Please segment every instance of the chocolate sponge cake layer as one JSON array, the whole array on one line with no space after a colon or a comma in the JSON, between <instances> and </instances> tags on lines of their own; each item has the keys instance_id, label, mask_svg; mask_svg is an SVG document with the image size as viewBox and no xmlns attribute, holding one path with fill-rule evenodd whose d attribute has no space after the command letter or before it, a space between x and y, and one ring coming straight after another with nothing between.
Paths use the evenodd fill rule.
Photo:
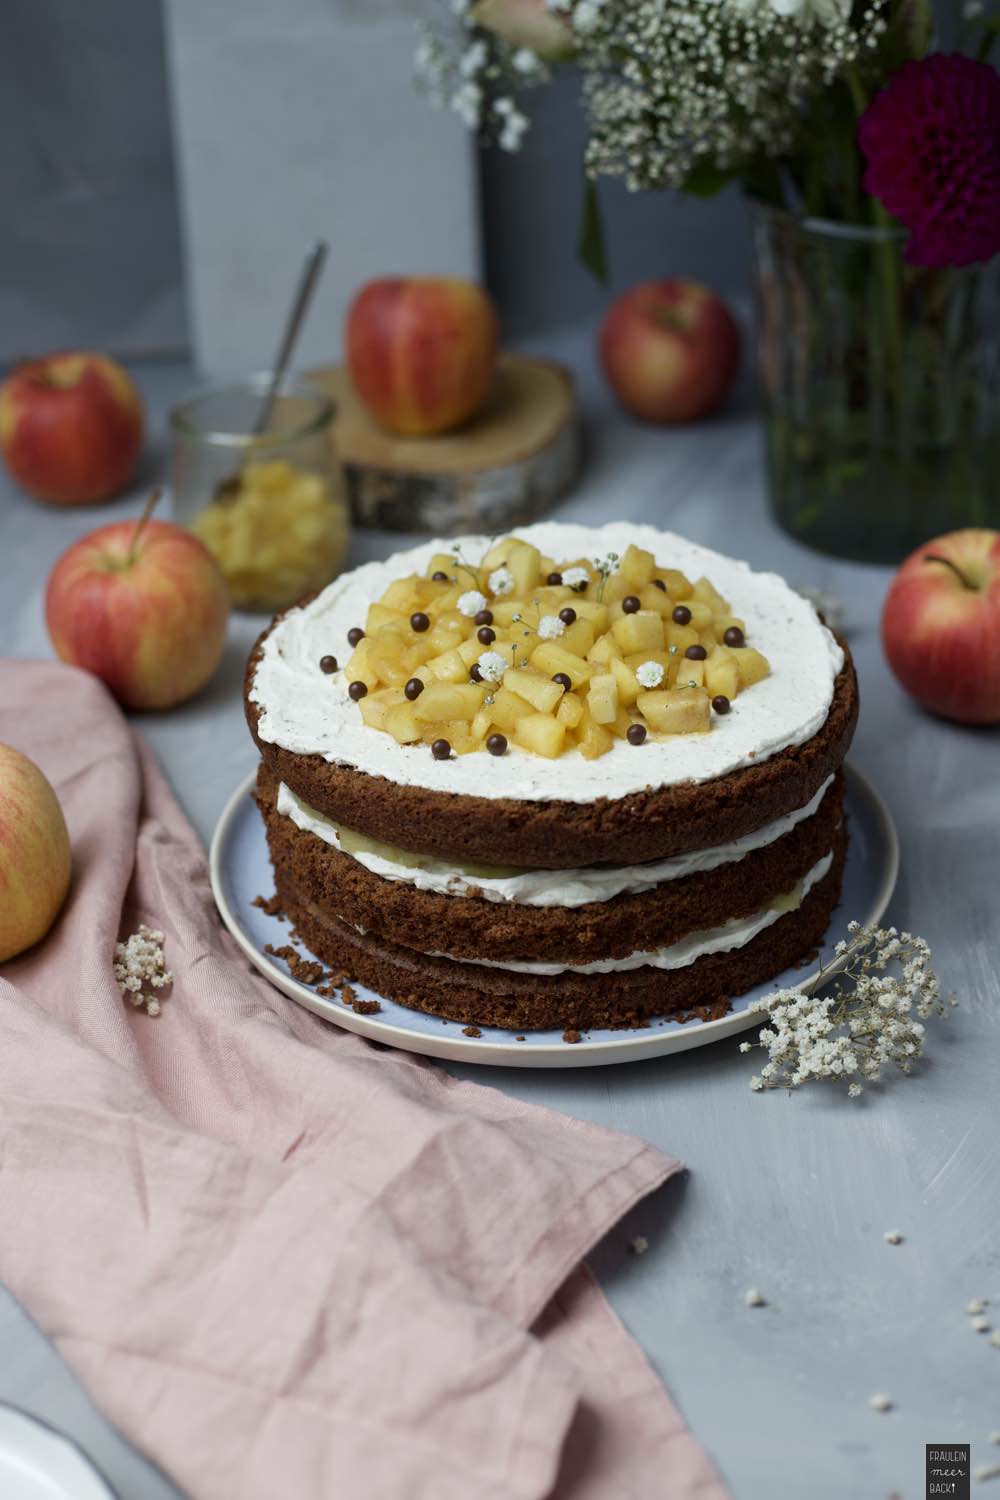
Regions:
<instances>
[{"instance_id":1,"label":"chocolate sponge cake layer","mask_svg":"<svg viewBox=\"0 0 1000 1500\"><path fill-rule=\"evenodd\" d=\"M706 955L681 969L663 970L647 967L610 973L537 975L425 955L401 944L354 930L318 908L296 885L293 872L283 863L276 868L276 888L284 909L306 946L339 973L411 1008L465 1023L521 1031L556 1028L592 1029L636 1025L652 1017L706 1007L722 1010L726 1002L808 958L822 939L839 896L846 844L844 823L834 834L834 861L827 875L811 889L798 909L785 914L741 948Z\"/></svg>"},{"instance_id":2,"label":"chocolate sponge cake layer","mask_svg":"<svg viewBox=\"0 0 1000 1500\"><path fill-rule=\"evenodd\" d=\"M451 794L405 785L312 755L293 753L259 738L259 708L249 697L263 636L248 661L245 689L246 719L269 771L314 809L367 836L411 850L466 861L540 869L558 869L608 863L625 866L729 843L805 805L843 761L854 733L858 710L857 683L850 655L844 642L845 663L837 678L828 718L812 738L759 762L708 781L654 787L619 798L599 798L589 802L533 801Z\"/></svg>"},{"instance_id":3,"label":"chocolate sponge cake layer","mask_svg":"<svg viewBox=\"0 0 1000 1500\"><path fill-rule=\"evenodd\" d=\"M843 776L839 773L816 812L770 844L732 863L662 883L650 890L576 907L540 907L420 890L410 882L385 879L276 811L277 784L268 766L260 766L256 796L265 822L271 859L281 881L314 911L337 917L348 926L363 927L372 940L384 939L417 950L432 950L460 958L561 960L574 965L668 947L687 935L754 914L775 897L792 889L834 846L842 818Z\"/></svg>"}]
</instances>

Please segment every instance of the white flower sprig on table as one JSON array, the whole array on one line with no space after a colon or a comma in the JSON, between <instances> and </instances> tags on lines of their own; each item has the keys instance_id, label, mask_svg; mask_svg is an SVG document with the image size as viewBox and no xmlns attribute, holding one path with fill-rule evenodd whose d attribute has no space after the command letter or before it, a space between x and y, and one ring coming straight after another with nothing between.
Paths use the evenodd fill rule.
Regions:
<instances>
[{"instance_id":1,"label":"white flower sprig on table","mask_svg":"<svg viewBox=\"0 0 1000 1500\"><path fill-rule=\"evenodd\" d=\"M136 1008L144 1008L149 1016L157 1016L160 1012L160 1003L156 995L144 993L146 985L153 991L161 990L170 984L173 977L165 965L163 932L153 929L141 923L137 931L124 942L117 942L114 952L113 972L123 997Z\"/></svg>"},{"instance_id":2,"label":"white flower sprig on table","mask_svg":"<svg viewBox=\"0 0 1000 1500\"><path fill-rule=\"evenodd\" d=\"M752 1089L795 1088L812 1079L827 1078L846 1084L849 1097L860 1096L864 1082L877 1082L886 1068L894 1067L908 1075L923 1053L925 1030L922 1022L932 1014L945 1015L957 1002L953 995L942 1001L939 981L931 967L931 951L926 941L909 933L851 922L848 928L850 939L837 943L833 961L819 972L817 991L838 975L836 985L824 994L785 989L751 1003L749 1010L768 1013L771 1024L760 1031L757 1044L767 1050L770 1059L751 1081ZM749 1052L754 1044L744 1041L739 1050Z\"/></svg>"}]
</instances>

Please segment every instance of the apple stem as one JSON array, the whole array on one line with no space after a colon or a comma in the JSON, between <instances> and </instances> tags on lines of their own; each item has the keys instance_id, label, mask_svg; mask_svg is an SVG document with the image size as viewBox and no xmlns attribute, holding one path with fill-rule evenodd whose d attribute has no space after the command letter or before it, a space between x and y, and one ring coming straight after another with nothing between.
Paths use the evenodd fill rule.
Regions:
<instances>
[{"instance_id":1,"label":"apple stem","mask_svg":"<svg viewBox=\"0 0 1000 1500\"><path fill-rule=\"evenodd\" d=\"M147 501L132 538L126 561L126 567L131 567L135 562L139 543L143 533L161 496L161 488L155 488Z\"/></svg>"},{"instance_id":2,"label":"apple stem","mask_svg":"<svg viewBox=\"0 0 1000 1500\"><path fill-rule=\"evenodd\" d=\"M934 562L942 564L950 569L957 577L965 588L971 591L975 591L975 586L959 568L956 564L946 557L934 554L925 554L923 560L927 562Z\"/></svg>"}]
</instances>

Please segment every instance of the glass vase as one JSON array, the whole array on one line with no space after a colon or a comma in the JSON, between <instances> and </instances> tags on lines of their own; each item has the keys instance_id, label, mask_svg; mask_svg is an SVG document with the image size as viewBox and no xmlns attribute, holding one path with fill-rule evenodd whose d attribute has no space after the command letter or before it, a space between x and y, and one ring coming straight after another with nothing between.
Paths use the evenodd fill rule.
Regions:
<instances>
[{"instance_id":1,"label":"glass vase","mask_svg":"<svg viewBox=\"0 0 1000 1500\"><path fill-rule=\"evenodd\" d=\"M933 269L906 264L903 232L803 218L758 204L753 206L759 362L765 414L767 463L773 512L780 525L799 541L831 556L895 564L922 542L962 526L1000 527L1000 259L968 268Z\"/></svg>"}]
</instances>

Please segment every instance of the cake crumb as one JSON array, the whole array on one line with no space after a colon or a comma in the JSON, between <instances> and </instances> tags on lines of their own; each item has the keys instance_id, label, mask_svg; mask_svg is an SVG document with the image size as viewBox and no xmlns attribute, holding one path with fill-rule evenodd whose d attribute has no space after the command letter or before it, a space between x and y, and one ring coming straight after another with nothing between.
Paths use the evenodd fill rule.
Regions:
<instances>
[{"instance_id":1,"label":"cake crumb","mask_svg":"<svg viewBox=\"0 0 1000 1500\"><path fill-rule=\"evenodd\" d=\"M760 1291L756 1288L750 1288L745 1292L744 1297L745 1304L749 1307L762 1307L767 1305L766 1299Z\"/></svg>"},{"instance_id":2,"label":"cake crumb","mask_svg":"<svg viewBox=\"0 0 1000 1500\"><path fill-rule=\"evenodd\" d=\"M575 1044L582 1042L582 1034L577 1029L569 1028L563 1031L562 1039L564 1043Z\"/></svg>"},{"instance_id":3,"label":"cake crumb","mask_svg":"<svg viewBox=\"0 0 1000 1500\"><path fill-rule=\"evenodd\" d=\"M276 892L267 898L259 895L252 900L252 906L260 909L270 916L285 920L286 916L281 904L281 900Z\"/></svg>"},{"instance_id":4,"label":"cake crumb","mask_svg":"<svg viewBox=\"0 0 1000 1500\"><path fill-rule=\"evenodd\" d=\"M355 1014L364 1016L376 1014L382 1009L379 1000L364 1000L356 997L351 1003L351 1008Z\"/></svg>"},{"instance_id":5,"label":"cake crumb","mask_svg":"<svg viewBox=\"0 0 1000 1500\"><path fill-rule=\"evenodd\" d=\"M887 1413L893 1409L894 1403L891 1397L885 1393L879 1392L871 1396L869 1402L870 1407L877 1412L882 1413Z\"/></svg>"},{"instance_id":6,"label":"cake crumb","mask_svg":"<svg viewBox=\"0 0 1000 1500\"><path fill-rule=\"evenodd\" d=\"M518 1034L514 1037L516 1042L523 1042L527 1039L524 1034Z\"/></svg>"},{"instance_id":7,"label":"cake crumb","mask_svg":"<svg viewBox=\"0 0 1000 1500\"><path fill-rule=\"evenodd\" d=\"M353 1005L357 998L356 992L352 986L348 983L344 982L341 987L344 1003L348 1005Z\"/></svg>"},{"instance_id":8,"label":"cake crumb","mask_svg":"<svg viewBox=\"0 0 1000 1500\"><path fill-rule=\"evenodd\" d=\"M481 1037L482 1033L480 1027L473 1025L468 1025L463 1028L463 1034L469 1037L476 1038Z\"/></svg>"},{"instance_id":9,"label":"cake crumb","mask_svg":"<svg viewBox=\"0 0 1000 1500\"><path fill-rule=\"evenodd\" d=\"M264 950L265 954L285 960L293 980L308 985L315 985L323 978L325 970L323 965L317 961L303 958L289 943L276 948L273 944L266 944Z\"/></svg>"},{"instance_id":10,"label":"cake crumb","mask_svg":"<svg viewBox=\"0 0 1000 1500\"><path fill-rule=\"evenodd\" d=\"M649 1241L644 1235L637 1235L629 1242L629 1248L634 1255L638 1256L646 1253L649 1247Z\"/></svg>"},{"instance_id":11,"label":"cake crumb","mask_svg":"<svg viewBox=\"0 0 1000 1500\"><path fill-rule=\"evenodd\" d=\"M883 1236L884 1241L890 1245L900 1245L903 1241L903 1236L899 1230L887 1230Z\"/></svg>"}]
</instances>

